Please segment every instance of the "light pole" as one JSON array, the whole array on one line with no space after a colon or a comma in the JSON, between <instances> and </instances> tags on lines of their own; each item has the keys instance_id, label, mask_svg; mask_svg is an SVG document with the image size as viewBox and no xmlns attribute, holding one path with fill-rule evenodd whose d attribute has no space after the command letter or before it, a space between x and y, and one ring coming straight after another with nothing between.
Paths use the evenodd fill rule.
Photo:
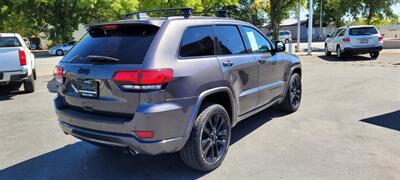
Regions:
<instances>
[{"instance_id":1,"label":"light pole","mask_svg":"<svg viewBox=\"0 0 400 180\"><path fill-rule=\"evenodd\" d=\"M298 7L297 22L298 20L297 29L297 41L296 52L299 52L300 50L300 28L301 24L300 20L301 8L301 0L298 0Z\"/></svg>"},{"instance_id":2,"label":"light pole","mask_svg":"<svg viewBox=\"0 0 400 180\"><path fill-rule=\"evenodd\" d=\"M309 0L309 15L308 19L309 17L308 24L308 55L311 55L312 53L312 38L313 22L313 0Z\"/></svg>"},{"instance_id":3,"label":"light pole","mask_svg":"<svg viewBox=\"0 0 400 180\"><path fill-rule=\"evenodd\" d=\"M322 23L323 9L323 0L321 0L320 3L320 24L319 35L321 41L323 37L322 36Z\"/></svg>"}]
</instances>

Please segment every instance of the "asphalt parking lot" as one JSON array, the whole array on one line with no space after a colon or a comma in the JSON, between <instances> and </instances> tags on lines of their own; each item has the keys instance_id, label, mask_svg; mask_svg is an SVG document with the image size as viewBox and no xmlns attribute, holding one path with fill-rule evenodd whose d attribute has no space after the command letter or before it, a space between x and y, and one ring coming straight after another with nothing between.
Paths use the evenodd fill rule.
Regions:
<instances>
[{"instance_id":1,"label":"asphalt parking lot","mask_svg":"<svg viewBox=\"0 0 400 180\"><path fill-rule=\"evenodd\" d=\"M312 56L300 56L303 64L303 97L301 106L298 112L291 114L278 113L274 108L266 110L238 124L233 130L231 147L221 167L210 173L197 172L186 167L181 163L177 154L169 154L152 157L141 155L133 157L128 154L116 153L99 149L89 144L63 134L58 125L52 102L54 95L54 85L50 75L60 57L41 57L36 60L39 76L37 80L35 93L29 94L14 92L0 95L0 179L98 179L141 178L172 178L243 179L247 178L258 179L400 179L400 53L383 52L378 60L371 60L366 56L359 56L341 62L333 57L326 57L319 53Z\"/></svg>"}]
</instances>

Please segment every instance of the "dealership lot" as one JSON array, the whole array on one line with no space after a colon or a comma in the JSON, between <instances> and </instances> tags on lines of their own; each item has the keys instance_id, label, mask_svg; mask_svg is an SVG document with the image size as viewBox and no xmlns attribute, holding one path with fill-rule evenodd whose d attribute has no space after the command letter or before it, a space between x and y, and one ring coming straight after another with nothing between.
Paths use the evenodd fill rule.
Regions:
<instances>
[{"instance_id":1,"label":"dealership lot","mask_svg":"<svg viewBox=\"0 0 400 180\"><path fill-rule=\"evenodd\" d=\"M229 179L233 178L314 179L326 178L333 179L400 179L400 52L384 51L378 60L369 60L368 56L359 56L343 61L317 54L311 57L301 56L303 67L303 96L302 103L298 112L291 114L278 113L272 110L266 110L240 123L233 129L232 142L229 152L221 167L210 173L197 172L186 167L181 163L177 154L170 154L153 157L140 155L132 157L128 154L119 154L99 149L89 144L63 134L58 126L52 102L54 95L54 83L50 75L60 58L45 56L37 58L38 78L36 82L36 91L32 95L15 92L0 95L0 179L33 179L106 178L192 178Z\"/></svg>"}]
</instances>

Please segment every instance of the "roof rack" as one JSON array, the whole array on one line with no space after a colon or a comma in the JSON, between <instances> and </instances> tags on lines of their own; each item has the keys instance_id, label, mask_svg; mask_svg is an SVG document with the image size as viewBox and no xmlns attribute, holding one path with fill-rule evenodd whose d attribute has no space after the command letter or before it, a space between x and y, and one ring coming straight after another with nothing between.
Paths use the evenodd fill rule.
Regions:
<instances>
[{"instance_id":1,"label":"roof rack","mask_svg":"<svg viewBox=\"0 0 400 180\"><path fill-rule=\"evenodd\" d=\"M150 17L146 15L148 14L146 13L159 12L178 11L180 11L184 14L174 14L169 16L184 16L185 18L189 18L192 14L192 8L184 7L186 8L169 8L154 10L139 11L137 12L128 13L125 15L126 19L131 19L135 14L137 19L145 19Z\"/></svg>"},{"instance_id":2,"label":"roof rack","mask_svg":"<svg viewBox=\"0 0 400 180\"><path fill-rule=\"evenodd\" d=\"M209 11L197 12L193 12L193 15L210 14L215 13L215 16L218 17L229 18L229 15L227 10L216 10L214 11Z\"/></svg>"}]
</instances>

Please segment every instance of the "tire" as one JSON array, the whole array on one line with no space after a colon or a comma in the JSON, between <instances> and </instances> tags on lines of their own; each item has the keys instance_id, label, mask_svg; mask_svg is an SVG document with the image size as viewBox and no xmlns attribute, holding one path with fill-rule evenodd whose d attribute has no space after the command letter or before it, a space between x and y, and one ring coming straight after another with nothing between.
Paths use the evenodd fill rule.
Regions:
<instances>
[{"instance_id":1,"label":"tire","mask_svg":"<svg viewBox=\"0 0 400 180\"><path fill-rule=\"evenodd\" d=\"M211 171L215 169L220 166L226 155L228 151L231 135L231 128L230 119L228 114L224 107L218 104L213 104L206 107L195 120L190 136L183 149L179 152L182 160L186 165L194 169L202 171Z\"/></svg>"},{"instance_id":2,"label":"tire","mask_svg":"<svg viewBox=\"0 0 400 180\"><path fill-rule=\"evenodd\" d=\"M64 54L63 50L59 49L56 51L56 55L60 56L64 55Z\"/></svg>"},{"instance_id":3,"label":"tire","mask_svg":"<svg viewBox=\"0 0 400 180\"><path fill-rule=\"evenodd\" d=\"M378 58L379 56L379 52L373 52L375 53L370 53L371 59L375 59L374 60Z\"/></svg>"},{"instance_id":4,"label":"tire","mask_svg":"<svg viewBox=\"0 0 400 180\"><path fill-rule=\"evenodd\" d=\"M325 56L331 56L331 53L328 49L328 47L325 43Z\"/></svg>"},{"instance_id":5,"label":"tire","mask_svg":"<svg viewBox=\"0 0 400 180\"><path fill-rule=\"evenodd\" d=\"M33 69L32 71L34 79L35 81L37 79L36 70L37 69Z\"/></svg>"},{"instance_id":6,"label":"tire","mask_svg":"<svg viewBox=\"0 0 400 180\"><path fill-rule=\"evenodd\" d=\"M23 82L24 86L24 90L26 93L30 93L34 92L34 79L33 75L32 75L28 77L28 79Z\"/></svg>"},{"instance_id":7,"label":"tire","mask_svg":"<svg viewBox=\"0 0 400 180\"><path fill-rule=\"evenodd\" d=\"M336 51L338 60L339 59L343 59L344 57L344 55L342 51L341 50L340 46L337 46Z\"/></svg>"},{"instance_id":8,"label":"tire","mask_svg":"<svg viewBox=\"0 0 400 180\"><path fill-rule=\"evenodd\" d=\"M301 83L301 78L299 74L298 73L294 73L290 78L287 91L285 95L285 99L281 102L280 107L283 111L290 113L297 111L300 105L301 101L302 88Z\"/></svg>"}]
</instances>

